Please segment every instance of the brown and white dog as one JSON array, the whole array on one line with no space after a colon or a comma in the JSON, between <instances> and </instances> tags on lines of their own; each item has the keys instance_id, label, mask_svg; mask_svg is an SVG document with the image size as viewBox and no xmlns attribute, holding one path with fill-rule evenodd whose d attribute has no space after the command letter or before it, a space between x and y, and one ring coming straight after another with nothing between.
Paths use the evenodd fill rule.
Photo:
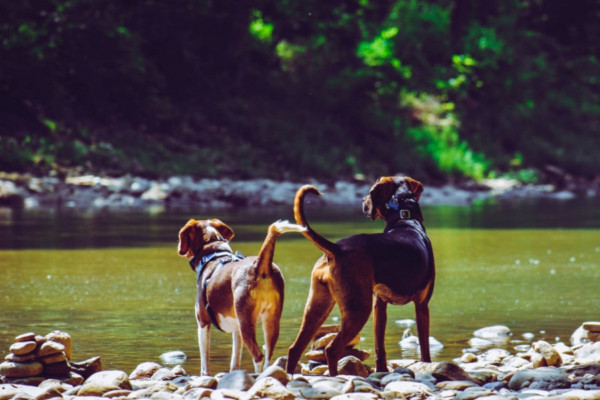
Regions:
<instances>
[{"instance_id":1,"label":"brown and white dog","mask_svg":"<svg viewBox=\"0 0 600 400\"><path fill-rule=\"evenodd\" d=\"M304 196L309 193L321 194L314 186L306 185L299 189L295 197L294 210L296 222L308 229L302 234L325 253L316 263L312 272L310 290L300 330L288 353L287 372L293 373L302 353L337 303L341 314L341 328L336 337L325 349L330 376L336 375L340 356L350 340L358 334L366 323L373 307L374 315L376 366L377 371L388 372L384 340L387 318L386 309L388 303L399 305L414 301L422 361L430 362L429 337L429 312L428 303L433 293L435 272L434 259L431 244L426 234L418 201L423 190L422 183L407 177L382 177L374 185L363 201L363 211L373 220L380 218L387 222L383 233L354 235L333 243L321 236L308 225L303 210Z\"/></svg>"},{"instance_id":2,"label":"brown and white dog","mask_svg":"<svg viewBox=\"0 0 600 400\"><path fill-rule=\"evenodd\" d=\"M209 375L209 332L211 323L223 331L232 333L233 341L230 370L239 369L241 360L241 339L252 355L255 371L259 372L265 359L256 340L257 321L261 321L265 337L266 349L266 360L265 367L269 365L279 334L279 326L284 297L284 281L281 271L272 261L277 237L285 232L301 232L305 228L285 221L279 221L270 225L267 235L258 255L246 257L233 253L229 243L235 234L231 228L218 219L202 220L191 219L180 229L179 236L178 253L188 258L192 269L196 271L198 291L195 308L198 327L198 335L201 363L201 375Z\"/></svg>"}]
</instances>

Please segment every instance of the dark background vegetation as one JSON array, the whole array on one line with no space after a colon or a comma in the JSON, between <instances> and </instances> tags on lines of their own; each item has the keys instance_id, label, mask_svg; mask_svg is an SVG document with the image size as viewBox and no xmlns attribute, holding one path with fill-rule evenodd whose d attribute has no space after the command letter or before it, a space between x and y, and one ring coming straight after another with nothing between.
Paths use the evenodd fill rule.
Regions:
<instances>
[{"instance_id":1,"label":"dark background vegetation","mask_svg":"<svg viewBox=\"0 0 600 400\"><path fill-rule=\"evenodd\" d=\"M51 170L146 175L188 174L200 177L340 178L401 172L438 180L511 176L530 182L543 180L549 172L592 178L600 166L600 0L325 0L121 0L25 0L0 2L0 171L21 171L43 174Z\"/></svg>"}]
</instances>

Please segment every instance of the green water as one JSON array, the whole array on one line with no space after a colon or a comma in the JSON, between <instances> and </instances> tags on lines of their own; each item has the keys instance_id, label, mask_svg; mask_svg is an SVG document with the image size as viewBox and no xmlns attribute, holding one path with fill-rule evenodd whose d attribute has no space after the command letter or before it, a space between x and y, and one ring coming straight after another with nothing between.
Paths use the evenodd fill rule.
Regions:
<instances>
[{"instance_id":1,"label":"green water","mask_svg":"<svg viewBox=\"0 0 600 400\"><path fill-rule=\"evenodd\" d=\"M142 361L159 361L159 355L170 350L181 350L189 356L183 367L191 374L199 374L199 360L194 316L195 276L184 259L176 255L177 232L190 216L222 218L237 232L231 247L248 255L257 253L269 222L280 217L290 218L290 210L204 210L195 214L180 210L155 210L132 213L108 212L81 213L73 210L35 213L2 209L0 215L0 353L5 354L15 335L29 331L44 334L56 329L67 331L73 336L75 360L101 355L105 367L130 371ZM444 348L432 355L438 360L449 360L460 355L477 328L503 323L511 328L514 337L504 345L508 349L525 342L522 333L533 333L536 339L568 341L570 335L584 320L599 320L600 236L600 217L594 202L538 204L487 204L470 207L437 207L424 209L428 233L433 243L437 266L436 288L431 304L431 334L444 344ZM286 279L286 294L280 337L275 356L285 355L298 330L308 290L310 271L320 252L300 235L289 234L280 238L274 256ZM354 233L380 231L383 225L364 220L358 213L327 209L309 209L309 216L317 230L333 240ZM398 344L405 329L393 321L414 317L413 305L388 307L387 358L418 357L413 350L403 351ZM229 364L231 340L229 334L213 331L211 347L211 372L225 371ZM373 350L372 320L363 329L360 348ZM253 369L249 353L243 350L243 367ZM338 322L335 310L328 322Z\"/></svg>"}]
</instances>

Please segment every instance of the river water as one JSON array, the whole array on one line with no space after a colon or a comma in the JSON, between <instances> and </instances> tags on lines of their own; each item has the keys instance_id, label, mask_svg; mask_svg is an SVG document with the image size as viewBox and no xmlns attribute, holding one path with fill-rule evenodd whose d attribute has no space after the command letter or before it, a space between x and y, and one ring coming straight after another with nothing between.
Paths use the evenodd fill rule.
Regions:
<instances>
[{"instance_id":1,"label":"river water","mask_svg":"<svg viewBox=\"0 0 600 400\"><path fill-rule=\"evenodd\" d=\"M0 210L0 355L6 354L15 336L28 331L44 334L57 329L67 331L73 337L75 361L101 355L105 369L120 369L130 372L142 361L160 361L159 356L167 351L180 350L188 355L183 367L191 374L199 374L199 361L194 314L195 276L184 259L177 254L177 232L188 218L221 218L237 232L231 247L248 255L257 253L269 222L282 218L292 219L291 208L196 210L168 210L157 208L132 212L104 210ZM435 360L450 360L461 355L477 328L501 324L510 327L514 336L500 346L513 351L515 345L531 342L522 335L533 334L533 340L568 341L571 334L584 320L599 320L600 244L600 211L597 200L482 202L466 207L441 206L424 208L425 221L434 249L437 267L436 289L431 303L431 334L445 346L432 354ZM285 305L281 323L281 333L275 356L285 355L298 330L308 291L310 271L320 252L299 234L290 233L279 238L275 258L286 279ZM356 210L313 206L306 211L315 229L330 239L337 239L354 233L382 231L382 222L369 222L363 216L358 205ZM415 350L401 348L399 343L406 329L399 321L415 318L412 305L388 307L386 343L388 358L419 357ZM211 348L211 372L228 370L231 344L230 335L213 330ZM373 351L372 319L362 331L361 349ZM244 349L243 368L252 369L249 353ZM338 323L338 312L334 310L327 323Z\"/></svg>"}]
</instances>

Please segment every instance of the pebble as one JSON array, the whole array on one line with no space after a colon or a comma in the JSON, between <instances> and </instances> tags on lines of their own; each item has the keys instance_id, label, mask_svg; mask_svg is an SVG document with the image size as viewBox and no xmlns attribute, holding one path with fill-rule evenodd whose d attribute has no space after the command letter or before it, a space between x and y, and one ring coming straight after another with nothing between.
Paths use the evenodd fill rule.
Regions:
<instances>
[{"instance_id":1,"label":"pebble","mask_svg":"<svg viewBox=\"0 0 600 400\"><path fill-rule=\"evenodd\" d=\"M428 400L459 399L511 400L536 399L568 400L573 399L600 400L600 342L588 342L571 347L561 342L553 344L538 340L524 353L517 356L504 349L492 348L480 353L466 353L458 360L427 363L409 359L388 360L389 372L375 372L370 364L354 357L346 357L353 370L346 371L335 377L327 376L327 368L321 369L322 375L314 375L321 365L311 370L310 374L287 374L282 368L286 359L281 357L261 374L253 374L240 370L211 376L189 376L180 365L169 367L153 362L142 362L130 374L116 370L94 372L87 378L62 377L55 379L39 376L24 378L9 377L3 373L10 366L7 362L0 364L0 399L39 399L60 398L78 400L90 400L104 398L120 399L193 400L204 398L219 400L266 398L281 400L306 399L371 400L399 398ZM546 365L538 367L534 365L536 356L543 358ZM38 360L38 368L46 369ZM24 371L19 365L16 371Z\"/></svg>"}]
</instances>

